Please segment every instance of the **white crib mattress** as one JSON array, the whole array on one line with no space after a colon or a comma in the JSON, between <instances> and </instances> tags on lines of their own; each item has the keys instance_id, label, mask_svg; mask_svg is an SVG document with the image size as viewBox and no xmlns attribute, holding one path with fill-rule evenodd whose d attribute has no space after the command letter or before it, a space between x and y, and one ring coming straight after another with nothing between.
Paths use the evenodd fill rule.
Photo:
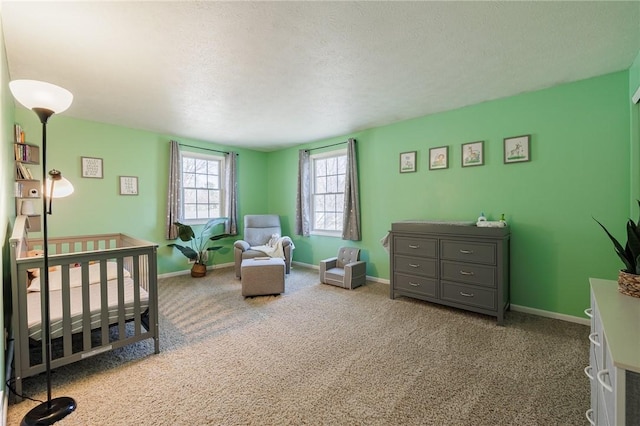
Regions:
<instances>
[{"instance_id":1,"label":"white crib mattress","mask_svg":"<svg viewBox=\"0 0 640 426\"><path fill-rule=\"evenodd\" d=\"M37 340L41 339L42 322L40 292L28 292L27 296L28 318L28 333L30 338ZM63 333L62 328L63 319L61 290L51 290L50 295L50 315L51 321L50 325L51 339L61 337ZM82 332L82 320L83 316L82 301L82 287L71 287L70 291L71 311L71 321L72 333ZM89 285L89 292L91 323L92 330L101 326L101 298L100 283ZM117 323L119 310L118 299L118 286L117 279L107 281L107 289L109 324ZM134 310L134 281L127 276L124 280L124 303L125 317L129 319L133 318ZM140 312L144 312L148 306L149 293L140 286Z\"/></svg>"}]
</instances>

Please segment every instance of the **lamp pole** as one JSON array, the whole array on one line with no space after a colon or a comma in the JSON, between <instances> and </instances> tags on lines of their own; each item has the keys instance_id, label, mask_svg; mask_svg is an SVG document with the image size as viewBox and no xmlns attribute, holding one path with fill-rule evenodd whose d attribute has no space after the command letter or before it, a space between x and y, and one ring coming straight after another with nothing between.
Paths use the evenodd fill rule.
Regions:
<instances>
[{"instance_id":1,"label":"lamp pole","mask_svg":"<svg viewBox=\"0 0 640 426\"><path fill-rule=\"evenodd\" d=\"M38 405L28 412L22 420L21 426L44 425L51 425L65 417L76 409L76 401L69 397L59 397L52 400L51 371L50 301L49 285L48 230L48 215L52 212L47 207L47 197L53 197L53 183L56 178L52 175L51 189L47 195L46 188L47 164L46 132L48 119L56 112L62 112L69 107L73 99L73 95L65 89L48 83L32 80L15 80L10 83L10 89L13 95L22 105L33 110L39 118L42 124L42 178L44 182L42 198L43 219L43 266L44 316L45 361L47 388L47 401ZM58 171L57 179L61 177Z\"/></svg>"}]
</instances>

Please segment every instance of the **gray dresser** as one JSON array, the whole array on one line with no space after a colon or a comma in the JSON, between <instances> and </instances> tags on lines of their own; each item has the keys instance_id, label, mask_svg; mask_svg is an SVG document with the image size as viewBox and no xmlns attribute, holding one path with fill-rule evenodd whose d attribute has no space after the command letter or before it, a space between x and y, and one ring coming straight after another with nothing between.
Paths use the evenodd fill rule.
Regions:
<instances>
[{"instance_id":1,"label":"gray dresser","mask_svg":"<svg viewBox=\"0 0 640 426\"><path fill-rule=\"evenodd\" d=\"M505 311L509 306L509 248L510 232L509 227L500 228L478 227L470 223L451 223L420 221L404 221L392 223L390 243L390 297L405 296L424 300L497 317L498 324L503 324Z\"/></svg>"}]
</instances>

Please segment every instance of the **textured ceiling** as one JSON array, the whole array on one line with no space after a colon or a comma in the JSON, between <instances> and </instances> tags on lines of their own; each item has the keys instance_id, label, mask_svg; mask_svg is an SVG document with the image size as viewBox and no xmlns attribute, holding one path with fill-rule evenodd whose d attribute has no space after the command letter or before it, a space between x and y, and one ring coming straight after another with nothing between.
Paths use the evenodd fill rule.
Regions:
<instances>
[{"instance_id":1,"label":"textured ceiling","mask_svg":"<svg viewBox=\"0 0 640 426\"><path fill-rule=\"evenodd\" d=\"M74 103L64 115L167 134L265 151L340 135L411 118L626 69L640 50L640 2L431 2L57 2L2 1L1 10L10 77L43 80L63 86L75 95Z\"/></svg>"}]
</instances>

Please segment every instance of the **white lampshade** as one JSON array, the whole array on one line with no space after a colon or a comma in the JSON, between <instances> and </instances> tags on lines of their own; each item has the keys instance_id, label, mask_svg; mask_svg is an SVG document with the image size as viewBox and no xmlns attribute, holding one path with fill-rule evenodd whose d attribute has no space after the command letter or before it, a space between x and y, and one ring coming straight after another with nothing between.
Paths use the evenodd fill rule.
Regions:
<instances>
[{"instance_id":1,"label":"white lampshade","mask_svg":"<svg viewBox=\"0 0 640 426\"><path fill-rule=\"evenodd\" d=\"M10 90L16 100L28 109L39 108L47 109L56 113L61 113L69 108L73 100L73 96L71 92L63 88L50 83L34 80L28 80L22 79L11 81L9 85Z\"/></svg>"},{"instance_id":2,"label":"white lampshade","mask_svg":"<svg viewBox=\"0 0 640 426\"><path fill-rule=\"evenodd\" d=\"M61 178L55 181L53 192L53 198L62 198L66 197L70 195L74 192L74 188L70 181L63 177L59 177ZM51 187L52 180L48 177L46 180L45 193L48 199L49 195L49 191Z\"/></svg>"}]
</instances>

